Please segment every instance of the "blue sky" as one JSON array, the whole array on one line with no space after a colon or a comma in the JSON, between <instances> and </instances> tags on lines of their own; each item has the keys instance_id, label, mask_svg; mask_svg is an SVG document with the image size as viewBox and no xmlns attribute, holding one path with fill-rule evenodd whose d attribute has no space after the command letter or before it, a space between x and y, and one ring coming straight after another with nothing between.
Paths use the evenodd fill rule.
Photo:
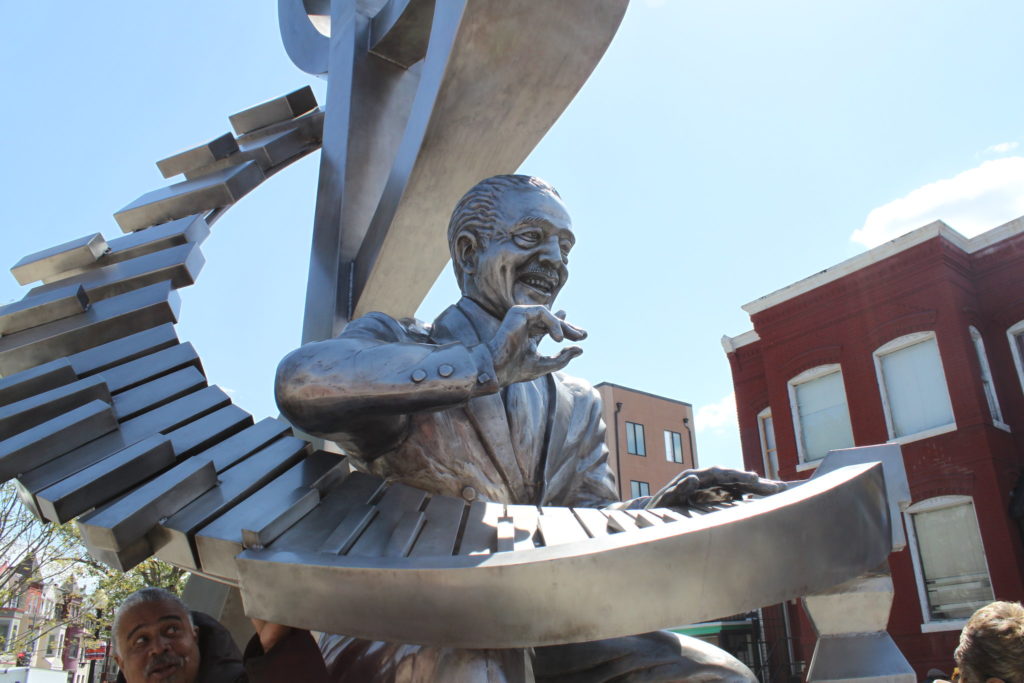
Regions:
<instances>
[{"instance_id":1,"label":"blue sky","mask_svg":"<svg viewBox=\"0 0 1024 683\"><path fill-rule=\"evenodd\" d=\"M614 43L579 96L519 170L544 177L558 188L572 213L578 240L559 306L591 334L569 371L590 380L615 382L695 404L700 463L740 464L729 368L718 339L751 328L740 305L939 217L969 236L1024 214L1024 93L1022 89L1024 4L1017 2L964 3L947 0L842 3L818 0L784 2L633 0ZM322 102L324 84L292 66L278 36L276 3L233 0L144 3L110 0L102 3L8 3L0 33L4 96L0 218L6 267L31 252L99 230L110 240L120 234L111 214L140 195L164 184L154 162L228 131L227 115L311 82ZM298 343L318 163L314 155L276 176L230 211L203 247L208 262L197 285L184 291L179 336L199 348L208 376L258 417L276 413L271 390L275 363ZM419 310L429 320L458 295L447 270ZM0 304L18 300L25 291L9 276L0 278Z\"/></svg>"}]
</instances>

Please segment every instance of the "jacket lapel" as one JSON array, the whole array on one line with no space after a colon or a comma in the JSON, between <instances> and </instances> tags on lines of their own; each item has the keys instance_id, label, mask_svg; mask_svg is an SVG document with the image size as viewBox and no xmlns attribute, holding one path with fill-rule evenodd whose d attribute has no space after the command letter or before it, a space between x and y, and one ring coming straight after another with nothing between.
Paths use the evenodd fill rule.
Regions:
<instances>
[{"instance_id":1,"label":"jacket lapel","mask_svg":"<svg viewBox=\"0 0 1024 683\"><path fill-rule=\"evenodd\" d=\"M569 390L563 382L557 380L554 373L546 377L549 388L548 421L548 435L544 445L543 466L543 475L540 482L541 490L539 500L543 505L552 496L565 487L568 479L572 479L576 469L576 459L567 447L567 436L571 421L574 403Z\"/></svg>"},{"instance_id":2,"label":"jacket lapel","mask_svg":"<svg viewBox=\"0 0 1024 683\"><path fill-rule=\"evenodd\" d=\"M512 443L504 402L499 393L471 398L464 408L465 413L476 431L484 448L515 500L522 500L526 492L526 487ZM459 342L468 346L479 344L481 340L467 315L457 305L450 307L439 316L432 328L431 337L436 342L442 343Z\"/></svg>"}]
</instances>

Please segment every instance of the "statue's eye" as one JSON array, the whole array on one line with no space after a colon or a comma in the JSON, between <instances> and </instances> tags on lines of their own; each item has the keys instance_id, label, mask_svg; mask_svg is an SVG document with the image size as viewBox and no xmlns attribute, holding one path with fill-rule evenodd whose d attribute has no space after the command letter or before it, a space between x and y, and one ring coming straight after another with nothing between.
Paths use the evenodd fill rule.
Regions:
<instances>
[{"instance_id":1,"label":"statue's eye","mask_svg":"<svg viewBox=\"0 0 1024 683\"><path fill-rule=\"evenodd\" d=\"M527 229L516 232L514 238L516 242L522 246L531 246L536 244L543 239L543 233L537 229Z\"/></svg>"}]
</instances>

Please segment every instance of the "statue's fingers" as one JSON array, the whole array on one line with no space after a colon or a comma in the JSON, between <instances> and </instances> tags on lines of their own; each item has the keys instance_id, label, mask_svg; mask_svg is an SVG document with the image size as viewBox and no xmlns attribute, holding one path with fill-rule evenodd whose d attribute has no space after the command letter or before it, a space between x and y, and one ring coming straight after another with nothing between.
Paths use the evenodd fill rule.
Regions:
<instances>
[{"instance_id":1,"label":"statue's fingers","mask_svg":"<svg viewBox=\"0 0 1024 683\"><path fill-rule=\"evenodd\" d=\"M582 328L571 324L562 320L561 325L562 331L565 337L573 341L579 341L585 339L587 336L587 332Z\"/></svg>"},{"instance_id":2,"label":"statue's fingers","mask_svg":"<svg viewBox=\"0 0 1024 683\"><path fill-rule=\"evenodd\" d=\"M689 474L683 473L687 474L670 486L662 500L662 504L672 506L686 506L691 496L702 487L700 479L693 473Z\"/></svg>"},{"instance_id":3,"label":"statue's fingers","mask_svg":"<svg viewBox=\"0 0 1024 683\"><path fill-rule=\"evenodd\" d=\"M695 471L703 486L710 486L732 484L746 485L755 483L758 479L758 475L756 473L717 466L714 466Z\"/></svg>"},{"instance_id":4,"label":"statue's fingers","mask_svg":"<svg viewBox=\"0 0 1024 683\"><path fill-rule=\"evenodd\" d=\"M575 346L564 347L556 356L541 356L537 357L535 365L536 369L542 374L559 371L565 367L569 362L583 353L582 348Z\"/></svg>"},{"instance_id":5,"label":"statue's fingers","mask_svg":"<svg viewBox=\"0 0 1024 683\"><path fill-rule=\"evenodd\" d=\"M745 484L743 488L749 492L759 495L771 495L785 490L789 487L785 482L766 479L757 477L755 482Z\"/></svg>"}]
</instances>

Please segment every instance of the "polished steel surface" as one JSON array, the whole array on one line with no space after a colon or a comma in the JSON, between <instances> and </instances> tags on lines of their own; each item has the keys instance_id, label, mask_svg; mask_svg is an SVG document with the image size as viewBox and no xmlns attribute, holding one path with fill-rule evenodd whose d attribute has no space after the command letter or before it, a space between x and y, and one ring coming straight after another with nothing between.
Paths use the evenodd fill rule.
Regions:
<instances>
[{"instance_id":1,"label":"polished steel surface","mask_svg":"<svg viewBox=\"0 0 1024 683\"><path fill-rule=\"evenodd\" d=\"M95 233L24 257L10 269L12 273L20 284L25 285L64 273L89 266L107 250L108 246L102 235Z\"/></svg>"},{"instance_id":2,"label":"polished steel surface","mask_svg":"<svg viewBox=\"0 0 1024 683\"><path fill-rule=\"evenodd\" d=\"M76 380L78 376L69 359L62 358L8 375L0 379L0 406L5 406L18 401L33 397L38 394L67 384Z\"/></svg>"},{"instance_id":3,"label":"polished steel surface","mask_svg":"<svg viewBox=\"0 0 1024 683\"><path fill-rule=\"evenodd\" d=\"M77 284L57 287L33 297L9 304L0 307L0 335L7 335L50 322L70 317L86 310L89 305L90 299L82 285Z\"/></svg>"},{"instance_id":4,"label":"polished steel surface","mask_svg":"<svg viewBox=\"0 0 1024 683\"><path fill-rule=\"evenodd\" d=\"M877 465L857 465L835 472L789 491L692 519L550 547L483 554L405 558L341 556L306 551L246 550L238 559L243 598L251 616L368 638L474 648L509 647L574 642L618 636L740 612L834 585L879 565L889 553L889 536L882 468ZM466 596L480 596L484 604Z\"/></svg>"},{"instance_id":5,"label":"polished steel surface","mask_svg":"<svg viewBox=\"0 0 1024 683\"><path fill-rule=\"evenodd\" d=\"M316 108L317 104L314 94L308 85L284 96L272 99L230 116L229 121L238 136L244 135L273 124L291 120Z\"/></svg>"},{"instance_id":6,"label":"polished steel surface","mask_svg":"<svg viewBox=\"0 0 1024 683\"><path fill-rule=\"evenodd\" d=\"M807 681L814 683L849 683L853 681L867 683L916 683L919 679L888 633L877 632L847 636L820 636L807 671Z\"/></svg>"},{"instance_id":7,"label":"polished steel surface","mask_svg":"<svg viewBox=\"0 0 1024 683\"><path fill-rule=\"evenodd\" d=\"M0 441L0 479L6 480L32 468L40 466L92 440L109 433L117 428L117 419L111 405L103 400L92 400L81 406L65 411L43 422Z\"/></svg>"},{"instance_id":8,"label":"polished steel surface","mask_svg":"<svg viewBox=\"0 0 1024 683\"><path fill-rule=\"evenodd\" d=\"M157 162L157 166L164 178L170 178L176 175L185 173L217 161L237 152L239 148L234 136L229 133L225 134L206 143L181 152Z\"/></svg>"}]
</instances>

